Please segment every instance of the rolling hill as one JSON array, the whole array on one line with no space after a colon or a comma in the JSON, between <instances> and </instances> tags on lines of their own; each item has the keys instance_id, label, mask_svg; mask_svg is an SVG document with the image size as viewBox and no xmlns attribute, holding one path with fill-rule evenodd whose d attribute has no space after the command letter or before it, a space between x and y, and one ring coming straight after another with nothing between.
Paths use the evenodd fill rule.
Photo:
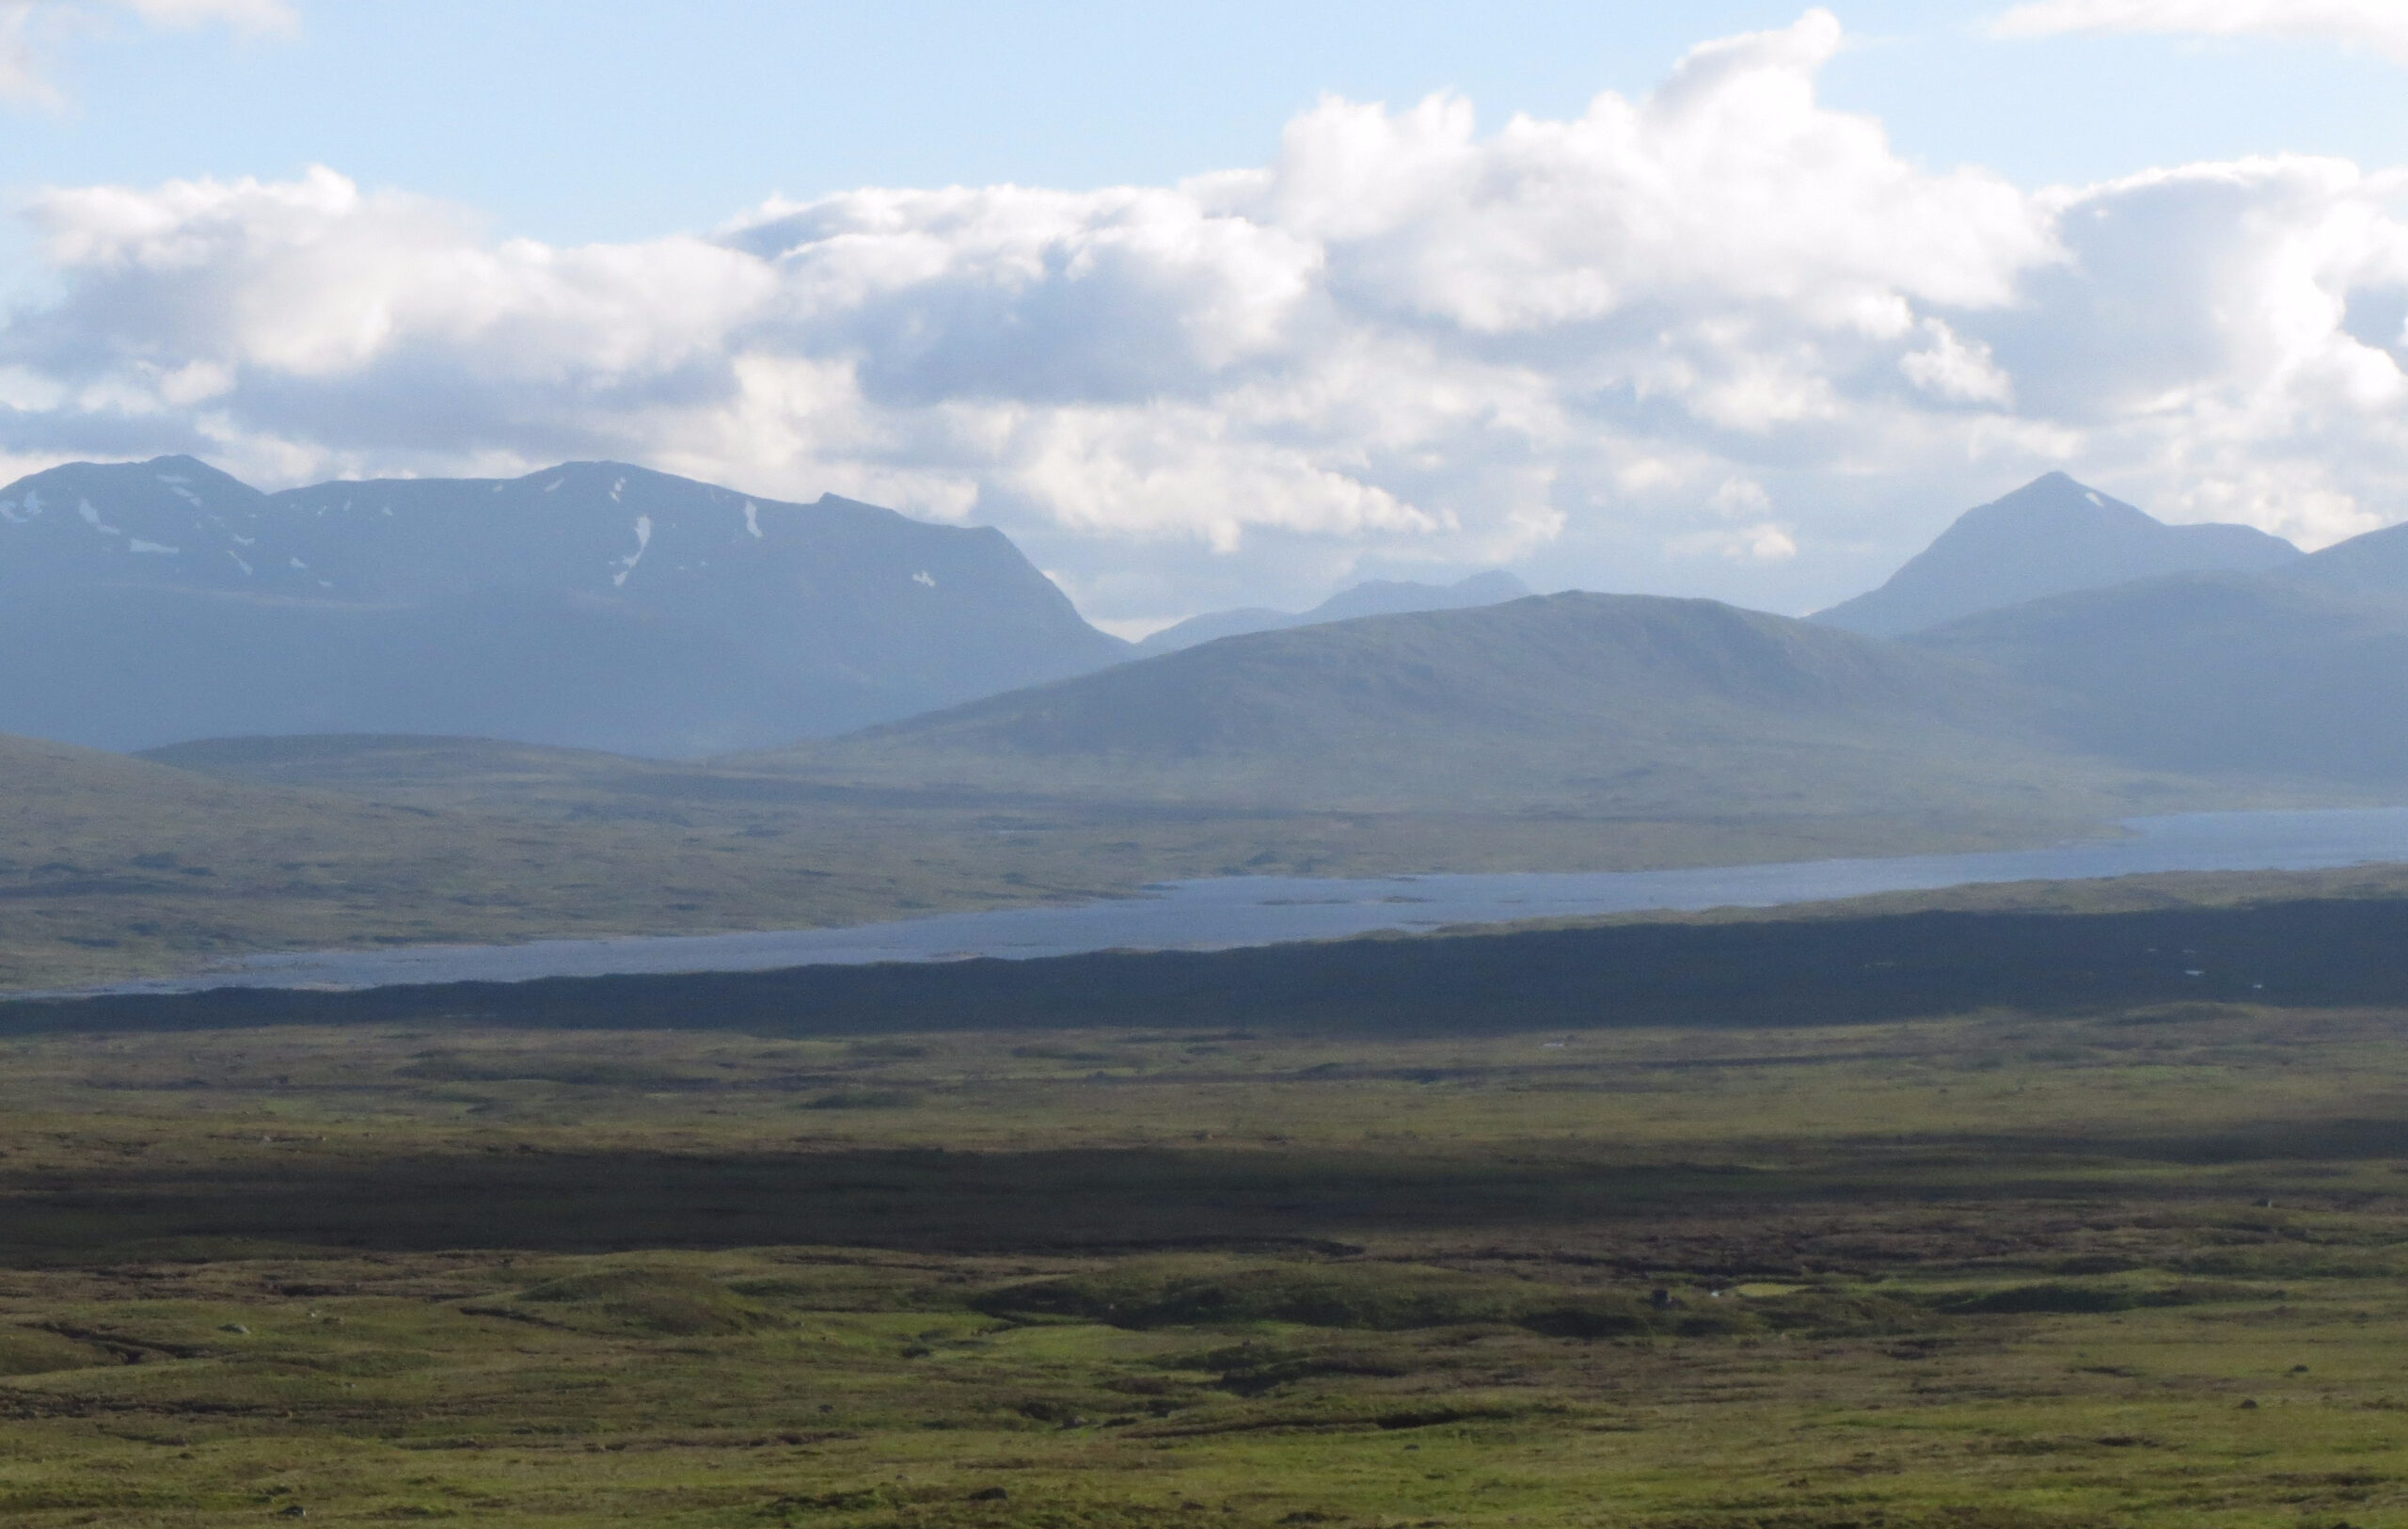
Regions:
<instances>
[{"instance_id":1,"label":"rolling hill","mask_svg":"<svg viewBox=\"0 0 2408 1529\"><path fill-rule=\"evenodd\" d=\"M1216 805L1305 804L1371 810L1598 814L1686 820L1988 810L2064 816L2098 811L2137 782L2077 757L2045 737L2052 699L1972 662L1710 601L1566 593L1477 609L1381 617L1243 636L748 760L827 779L940 782Z\"/></svg>"},{"instance_id":2,"label":"rolling hill","mask_svg":"<svg viewBox=\"0 0 2408 1529\"><path fill-rule=\"evenodd\" d=\"M1926 651L1981 663L2067 698L2052 728L2071 744L2138 767L2207 775L2408 787L2408 602L2307 576L2310 558L2272 576L2181 575L2062 596L1972 617L1916 635L1909 643Z\"/></svg>"},{"instance_id":3,"label":"rolling hill","mask_svg":"<svg viewBox=\"0 0 2408 1529\"><path fill-rule=\"evenodd\" d=\"M996 530L939 526L830 496L809 505L785 503L614 463L570 464L516 479L342 482L265 495L187 456L134 464L69 464L0 489L0 639L15 661L0 673L0 728L124 750L208 736L339 732L480 734L646 755L689 756L843 730L1115 662L1128 646L1086 625L1061 593Z\"/></svg>"},{"instance_id":4,"label":"rolling hill","mask_svg":"<svg viewBox=\"0 0 2408 1529\"><path fill-rule=\"evenodd\" d=\"M2056 595L2177 573L2267 571L2292 563L2302 555L2289 543L2245 526L2225 524L2166 525L2131 505L2103 495L2054 471L1997 501L1968 511L1880 587L1814 614L1813 621L1869 635L1893 637L1933 628L1973 614Z\"/></svg>"}]
</instances>

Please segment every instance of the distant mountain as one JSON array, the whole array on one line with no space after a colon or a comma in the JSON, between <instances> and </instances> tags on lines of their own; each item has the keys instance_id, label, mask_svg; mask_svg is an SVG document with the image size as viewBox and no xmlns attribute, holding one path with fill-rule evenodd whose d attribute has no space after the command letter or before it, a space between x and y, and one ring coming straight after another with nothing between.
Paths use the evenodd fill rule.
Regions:
<instances>
[{"instance_id":1,"label":"distant mountain","mask_svg":"<svg viewBox=\"0 0 2408 1529\"><path fill-rule=\"evenodd\" d=\"M1135 645L1139 656L1157 656L1224 637L1378 615L1479 607L1527 597L1532 593L1521 580L1503 570L1489 570L1447 586L1407 581L1371 581L1348 588L1303 613L1255 607L1200 614L1149 635Z\"/></svg>"},{"instance_id":2,"label":"distant mountain","mask_svg":"<svg viewBox=\"0 0 2408 1529\"><path fill-rule=\"evenodd\" d=\"M2266 571L2302 556L2290 543L2249 527L2229 524L2167 525L2129 504L2109 498L2059 472L2052 472L1997 501L1970 510L1878 588L1814 614L1817 623L1876 636L1897 636L2045 597L2177 573Z\"/></svg>"},{"instance_id":3,"label":"distant mountain","mask_svg":"<svg viewBox=\"0 0 2408 1529\"><path fill-rule=\"evenodd\" d=\"M0 637L14 661L0 672L0 728L123 750L219 735L346 732L480 734L646 755L692 755L824 735L1104 665L1127 654L1127 645L1094 629L999 531L933 525L830 495L810 505L783 502L615 463L574 463L515 479L336 482L267 496L188 456L135 464L62 466L0 489Z\"/></svg>"},{"instance_id":4,"label":"distant mountain","mask_svg":"<svg viewBox=\"0 0 2408 1529\"><path fill-rule=\"evenodd\" d=\"M825 778L959 783L1109 798L1452 811L1561 811L1661 818L1935 812L2011 803L2017 812L2067 811L2103 773L2035 739L2044 704L2015 683L1935 654L1706 600L1567 594L1467 610L1388 616L1243 635L753 760Z\"/></svg>"},{"instance_id":5,"label":"distant mountain","mask_svg":"<svg viewBox=\"0 0 2408 1529\"><path fill-rule=\"evenodd\" d=\"M2282 577L2324 588L2408 599L2408 523L2372 532L2332 545L2283 566Z\"/></svg>"},{"instance_id":6,"label":"distant mountain","mask_svg":"<svg viewBox=\"0 0 2408 1529\"><path fill-rule=\"evenodd\" d=\"M2270 575L2186 574L2060 596L1977 615L1915 635L1908 642L1925 651L1983 663L2064 698L2050 729L2069 743L2139 767L2190 772L2408 787L2408 601L2309 574L2365 572L2373 559L2365 552L2321 564L2322 552Z\"/></svg>"}]
</instances>

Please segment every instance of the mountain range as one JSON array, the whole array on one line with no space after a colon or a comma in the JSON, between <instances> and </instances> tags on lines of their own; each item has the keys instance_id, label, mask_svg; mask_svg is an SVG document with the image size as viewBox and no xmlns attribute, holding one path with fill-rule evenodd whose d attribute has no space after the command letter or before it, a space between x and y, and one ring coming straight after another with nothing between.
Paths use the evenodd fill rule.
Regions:
<instances>
[{"instance_id":1,"label":"mountain range","mask_svg":"<svg viewBox=\"0 0 2408 1529\"><path fill-rule=\"evenodd\" d=\"M1128 645L1093 629L998 530L935 525L832 496L793 504L614 463L575 463L515 479L339 482L266 495L188 456L135 464L62 466L0 489L0 637L13 660L0 675L0 729L128 750L205 736L363 731L487 735L646 755L695 755L844 730L1119 661Z\"/></svg>"},{"instance_id":2,"label":"mountain range","mask_svg":"<svg viewBox=\"0 0 2408 1529\"><path fill-rule=\"evenodd\" d=\"M934 525L834 497L791 504L615 463L575 463L514 479L337 482L265 495L190 457L51 469L0 491L0 729L126 750L225 735L474 735L658 757L743 754L760 767L833 779L1114 793L1136 799L1628 813L1907 811L2130 788L2140 776L2408 782L2408 527L2306 554L2245 526L2171 526L2056 472L1968 512L1881 587L1801 622L1704 601L1573 594L1537 598L1501 571L1446 585L1369 582L1302 613L1254 610L1196 617L1133 646L1095 630L998 531Z\"/></svg>"}]
</instances>

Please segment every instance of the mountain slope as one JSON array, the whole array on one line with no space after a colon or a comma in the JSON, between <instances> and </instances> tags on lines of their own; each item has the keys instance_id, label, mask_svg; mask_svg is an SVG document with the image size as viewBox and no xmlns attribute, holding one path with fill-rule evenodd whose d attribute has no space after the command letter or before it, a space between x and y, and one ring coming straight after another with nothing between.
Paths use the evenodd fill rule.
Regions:
<instances>
[{"instance_id":1,"label":"mountain slope","mask_svg":"<svg viewBox=\"0 0 2408 1529\"><path fill-rule=\"evenodd\" d=\"M2064 593L2182 572L2258 572L2289 564L2301 556L2289 543L2249 527L2222 524L2170 526L2054 471L1993 502L1970 510L1878 588L1814 614L1815 622L1874 636L1901 636L1979 613Z\"/></svg>"},{"instance_id":2,"label":"mountain slope","mask_svg":"<svg viewBox=\"0 0 2408 1529\"><path fill-rule=\"evenodd\" d=\"M1501 570L1490 570L1444 586L1407 581L1371 581L1348 588L1305 613L1288 613L1260 607L1203 613L1149 635L1135 645L1139 657L1177 651L1223 637L1352 619L1364 616L1479 607L1526 597L1532 592L1518 578Z\"/></svg>"},{"instance_id":3,"label":"mountain slope","mask_svg":"<svg viewBox=\"0 0 2408 1529\"><path fill-rule=\"evenodd\" d=\"M518 479L337 483L265 496L187 457L138 464L71 464L0 489L0 639L19 660L0 679L0 725L117 749L147 747L202 735L343 731L477 733L643 754L689 755L836 731L1109 663L1128 648L1084 623L1067 599L995 530L937 526L833 497L793 505L613 463L572 464Z\"/></svg>"},{"instance_id":4,"label":"mountain slope","mask_svg":"<svg viewBox=\"0 0 2408 1529\"><path fill-rule=\"evenodd\" d=\"M2068 698L2052 728L2069 742L2147 769L2408 787L2408 604L2297 578L2294 565L2274 576L2180 575L2052 597L1952 623L1908 639L1923 650L1987 664Z\"/></svg>"},{"instance_id":5,"label":"mountain slope","mask_svg":"<svg viewBox=\"0 0 2408 1529\"><path fill-rule=\"evenodd\" d=\"M2284 578L2337 591L2408 598L2408 525L2398 525L2368 533L2327 547L2283 566Z\"/></svg>"},{"instance_id":6,"label":"mountain slope","mask_svg":"<svg viewBox=\"0 0 2408 1529\"><path fill-rule=\"evenodd\" d=\"M1391 616L1242 636L783 753L775 763L832 778L947 780L1219 803L1283 803L1451 811L1556 810L1692 817L1941 810L1947 802L2033 810L2106 787L2106 774L2036 740L2044 700L1976 667L1845 632L1702 600L1566 594L1471 610Z\"/></svg>"}]
</instances>

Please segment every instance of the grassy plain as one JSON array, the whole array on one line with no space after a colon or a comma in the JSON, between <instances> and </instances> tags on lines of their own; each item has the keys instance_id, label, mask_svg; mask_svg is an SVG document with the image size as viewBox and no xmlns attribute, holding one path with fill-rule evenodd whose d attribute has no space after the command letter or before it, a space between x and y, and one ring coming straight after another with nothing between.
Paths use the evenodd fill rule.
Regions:
<instances>
[{"instance_id":1,"label":"grassy plain","mask_svg":"<svg viewBox=\"0 0 2408 1529\"><path fill-rule=\"evenodd\" d=\"M277 740L166 754L193 770L33 740L0 737L0 992L180 972L246 951L825 926L1018 904L1123 895L1155 879L1246 871L1317 873L1445 868L1601 868L2025 842L2081 823L1972 815L1894 822L1811 817L1777 821L1656 822L1270 811L1249 813L945 791L831 788L773 776L470 740Z\"/></svg>"},{"instance_id":2,"label":"grassy plain","mask_svg":"<svg viewBox=\"0 0 2408 1529\"><path fill-rule=\"evenodd\" d=\"M22 1038L0 1052L0 1522L34 1525L457 1521L497 1525L1640 1525L1702 1529L1944 1525L2408 1525L2408 1012L2183 1004L2053 1019L2004 1011L1877 1025L1395 1038L1148 1027L790 1041L715 1031L505 1031L428 1025Z\"/></svg>"},{"instance_id":3,"label":"grassy plain","mask_svg":"<svg viewBox=\"0 0 2408 1529\"><path fill-rule=\"evenodd\" d=\"M29 740L0 740L0 992L187 971L216 958L261 950L812 927L1128 894L1154 880L1242 873L1352 874L1496 869L1603 869L2005 847L2094 830L2093 807L1955 809L1895 818L1832 811L1826 803L1770 814L1696 817L1207 807L1143 797L816 783L783 774L471 740L353 738L239 741L159 751L145 761Z\"/></svg>"}]
</instances>

